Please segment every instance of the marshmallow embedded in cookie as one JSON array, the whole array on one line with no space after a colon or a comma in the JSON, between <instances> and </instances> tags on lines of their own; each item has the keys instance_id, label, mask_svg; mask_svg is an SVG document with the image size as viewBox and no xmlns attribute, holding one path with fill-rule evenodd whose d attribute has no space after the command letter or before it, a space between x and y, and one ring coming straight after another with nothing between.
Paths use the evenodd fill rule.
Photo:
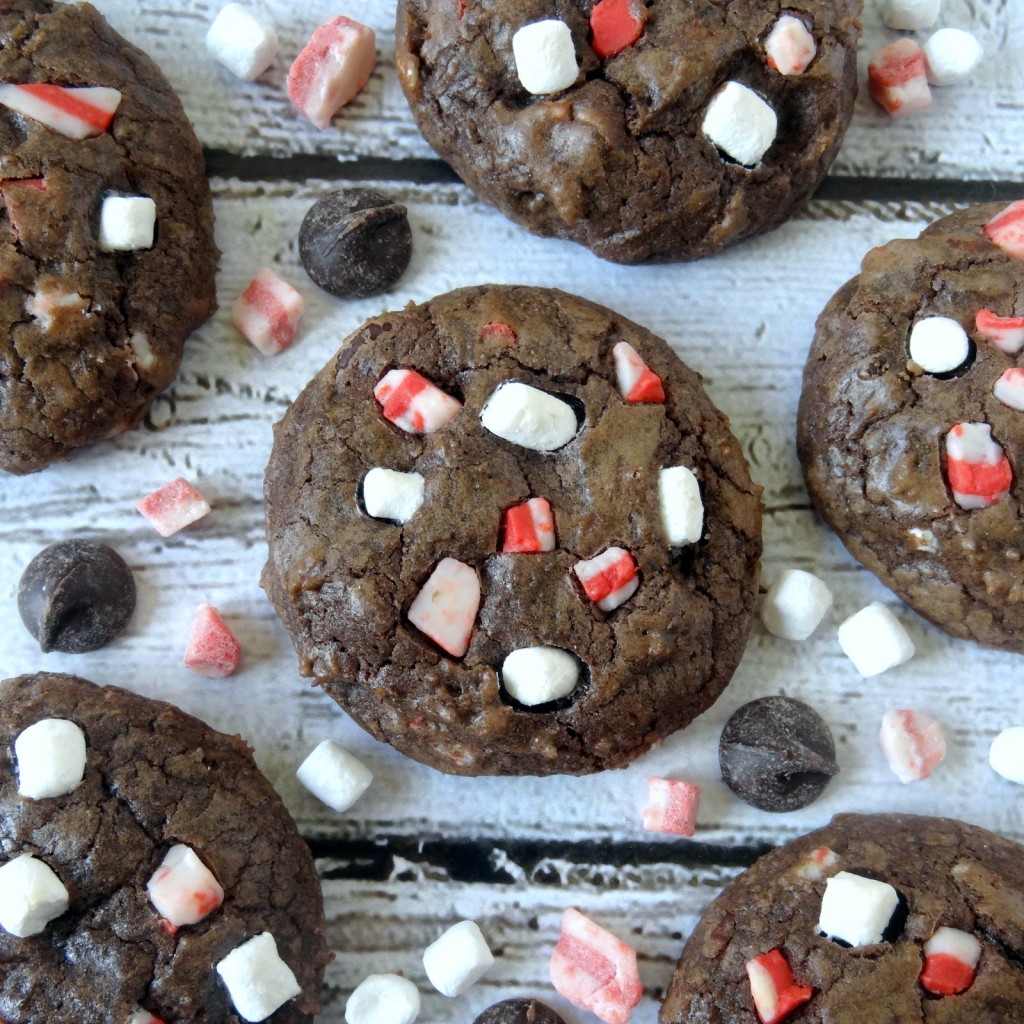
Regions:
<instances>
[{"instance_id":1,"label":"marshmallow embedded in cookie","mask_svg":"<svg viewBox=\"0 0 1024 1024\"><path fill-rule=\"evenodd\" d=\"M85 735L80 727L72 721L50 718L41 720L23 730L15 740L19 795L29 799L45 799L64 795L76 789L83 781L87 756Z\"/></svg>"},{"instance_id":2,"label":"marshmallow embedded in cookie","mask_svg":"<svg viewBox=\"0 0 1024 1024\"><path fill-rule=\"evenodd\" d=\"M324 740L309 754L296 771L296 777L303 786L326 805L339 812L345 811L353 805L366 790L374 779L372 773L364 763L331 740Z\"/></svg>"},{"instance_id":3,"label":"marshmallow embedded in cookie","mask_svg":"<svg viewBox=\"0 0 1024 1024\"><path fill-rule=\"evenodd\" d=\"M148 898L163 920L175 930L180 927L198 923L223 904L224 891L214 875L193 850L185 844L176 844L169 849L162 862L146 884Z\"/></svg>"},{"instance_id":4,"label":"marshmallow embedded in cookie","mask_svg":"<svg viewBox=\"0 0 1024 1024\"><path fill-rule=\"evenodd\" d=\"M272 64L278 52L278 35L273 25L240 3L228 3L217 15L207 33L205 41L206 49L212 58L236 76L244 80L254 80Z\"/></svg>"},{"instance_id":5,"label":"marshmallow embedded in cookie","mask_svg":"<svg viewBox=\"0 0 1024 1024\"><path fill-rule=\"evenodd\" d=\"M894 887L884 882L842 870L827 880L824 894L822 898L818 929L829 938L841 940L854 947L876 944L883 941L883 935L899 903L899 895Z\"/></svg>"},{"instance_id":6,"label":"marshmallow embedded in cookie","mask_svg":"<svg viewBox=\"0 0 1024 1024\"><path fill-rule=\"evenodd\" d=\"M393 521L403 524L409 521L424 502L425 484L423 476L417 472L400 472L381 467L374 467L364 477L362 487L363 504L371 517Z\"/></svg>"},{"instance_id":7,"label":"marshmallow embedded in cookie","mask_svg":"<svg viewBox=\"0 0 1024 1024\"><path fill-rule=\"evenodd\" d=\"M750 88L736 81L728 81L714 96L708 106L702 124L702 131L716 147L738 163L746 167L755 167L774 142L778 126L777 115L770 105Z\"/></svg>"},{"instance_id":8,"label":"marshmallow embedded in cookie","mask_svg":"<svg viewBox=\"0 0 1024 1024\"><path fill-rule=\"evenodd\" d=\"M522 26L513 34L512 45L517 75L524 88L533 95L544 95L559 92L572 86L578 77L579 69L570 28L566 23L558 19L546 19Z\"/></svg>"},{"instance_id":9,"label":"marshmallow embedded in cookie","mask_svg":"<svg viewBox=\"0 0 1024 1024\"><path fill-rule=\"evenodd\" d=\"M464 920L450 927L423 952L423 963L427 976L433 986L445 996L454 997L462 994L485 974L494 963L494 958L477 924L469 920Z\"/></svg>"},{"instance_id":10,"label":"marshmallow embedded in cookie","mask_svg":"<svg viewBox=\"0 0 1024 1024\"><path fill-rule=\"evenodd\" d=\"M698 542L703 534L704 508L697 479L692 470L684 466L660 468L658 481L660 518L669 545L675 547Z\"/></svg>"},{"instance_id":11,"label":"marshmallow embedded in cookie","mask_svg":"<svg viewBox=\"0 0 1024 1024\"><path fill-rule=\"evenodd\" d=\"M486 429L509 442L539 452L553 451L569 443L576 434L578 427L575 412L569 404L555 395L517 381L507 381L496 388L487 399L480 414L481 422Z\"/></svg>"},{"instance_id":12,"label":"marshmallow embedded in cookie","mask_svg":"<svg viewBox=\"0 0 1024 1024\"><path fill-rule=\"evenodd\" d=\"M287 1002L302 992L292 970L280 957L273 934L264 931L235 948L215 966L227 989L235 1009L244 1020L251 1022L263 1021Z\"/></svg>"},{"instance_id":13,"label":"marshmallow embedded in cookie","mask_svg":"<svg viewBox=\"0 0 1024 1024\"><path fill-rule=\"evenodd\" d=\"M579 664L574 656L561 648L549 646L536 646L513 651L504 659L501 670L502 685L510 697L529 708L566 697L573 692L579 681Z\"/></svg>"},{"instance_id":14,"label":"marshmallow embedded in cookie","mask_svg":"<svg viewBox=\"0 0 1024 1024\"><path fill-rule=\"evenodd\" d=\"M930 316L917 321L912 327L909 342L909 354L911 359L928 374L943 374L953 372L966 362L970 354L970 341L964 328L955 320L942 316Z\"/></svg>"},{"instance_id":15,"label":"marshmallow embedded in cookie","mask_svg":"<svg viewBox=\"0 0 1024 1024\"><path fill-rule=\"evenodd\" d=\"M132 251L149 249L153 246L156 220L156 205L153 199L143 196L107 196L101 205L98 244L101 251L108 252Z\"/></svg>"},{"instance_id":16,"label":"marshmallow embedded in cookie","mask_svg":"<svg viewBox=\"0 0 1024 1024\"><path fill-rule=\"evenodd\" d=\"M15 937L25 938L41 933L50 922L64 913L69 908L69 893L52 869L42 861L26 853L9 860L0 867L0 927Z\"/></svg>"}]
</instances>

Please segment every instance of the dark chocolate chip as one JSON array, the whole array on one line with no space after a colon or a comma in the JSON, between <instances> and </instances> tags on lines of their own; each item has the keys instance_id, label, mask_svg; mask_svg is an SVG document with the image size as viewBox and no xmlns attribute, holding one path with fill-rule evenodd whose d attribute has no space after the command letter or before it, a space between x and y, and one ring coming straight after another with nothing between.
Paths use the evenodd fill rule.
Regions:
<instances>
[{"instance_id":1,"label":"dark chocolate chip","mask_svg":"<svg viewBox=\"0 0 1024 1024\"><path fill-rule=\"evenodd\" d=\"M506 1000L492 1005L481 1013L473 1024L564 1024L563 1018L547 1006L535 999L519 998Z\"/></svg>"},{"instance_id":2,"label":"dark chocolate chip","mask_svg":"<svg viewBox=\"0 0 1024 1024\"><path fill-rule=\"evenodd\" d=\"M719 757L722 777L731 790L744 801L762 810L780 812L796 810L814 801L838 771L832 734L822 717L805 703L781 695L756 699L740 708L728 719L720 738Z\"/></svg>"},{"instance_id":3,"label":"dark chocolate chip","mask_svg":"<svg viewBox=\"0 0 1024 1024\"><path fill-rule=\"evenodd\" d=\"M116 551L102 543L85 540L72 540L53 544L35 556L26 568L19 583L18 606L22 621L39 643L43 653L53 650L69 653L84 653L101 648L122 632L134 612L136 595L134 578L128 566Z\"/></svg>"},{"instance_id":4,"label":"dark chocolate chip","mask_svg":"<svg viewBox=\"0 0 1024 1024\"><path fill-rule=\"evenodd\" d=\"M316 285L341 298L363 298L380 294L397 282L410 262L412 239L406 208L380 192L363 188L352 188L332 192L314 203L303 220L299 235L299 254L303 267Z\"/></svg>"}]
</instances>

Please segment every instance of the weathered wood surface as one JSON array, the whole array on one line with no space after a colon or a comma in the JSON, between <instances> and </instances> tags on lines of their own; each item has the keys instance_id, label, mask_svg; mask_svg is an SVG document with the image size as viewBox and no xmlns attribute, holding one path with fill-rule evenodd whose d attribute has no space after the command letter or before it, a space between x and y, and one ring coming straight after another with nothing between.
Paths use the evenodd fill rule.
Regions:
<instances>
[{"instance_id":1,"label":"weathered wood surface","mask_svg":"<svg viewBox=\"0 0 1024 1024\"><path fill-rule=\"evenodd\" d=\"M889 124L862 102L841 163L843 174L879 177L848 184L849 201L816 201L782 230L696 265L631 268L609 266L570 244L533 238L472 197L433 163L387 165L391 178L435 179L435 184L384 183L409 208L416 241L412 266L393 293L376 299L343 303L317 291L297 265L295 234L308 205L332 186L302 174L303 160L326 176L331 158L361 158L347 173L431 155L417 135L393 78L388 2L351 0L345 11L380 28L381 65L365 96L324 134L302 125L282 96L283 61L254 87L230 81L202 54L201 37L219 3L110 0L99 5L123 31L155 56L179 90L215 165L236 176L215 179L221 310L191 341L181 373L143 426L104 448L30 478L0 480L0 620L4 633L4 674L63 669L175 702L222 729L245 735L319 857L336 959L329 969L324 1022L341 1024L345 995L367 973L399 969L421 984L425 1022L468 1021L489 1002L516 993L538 994L563 1011L570 1024L593 1020L556 999L546 978L561 909L576 905L638 947L646 995L635 1020L651 1024L678 949L708 900L757 850L818 825L840 810L892 810L950 814L1024 840L1021 791L990 772L986 746L999 728L1021 722L1020 659L953 641L905 608L852 559L809 510L796 459L793 430L802 364L817 312L871 246L913 234L950 208L941 201L963 181L1021 180L1017 159L1024 67L1012 50L1024 24L1021 4L946 1L944 23L971 26L999 51L972 86L940 93L935 111L905 125ZM628 770L584 779L451 779L408 761L366 736L298 676L288 639L257 583L264 558L261 483L274 420L346 336L368 316L452 288L487 281L555 285L612 306L667 338L685 360L704 374L712 398L729 414L766 499L764 579L791 565L814 570L827 579L837 599L829 620L809 643L787 644L756 628L736 678L714 709ZM23 565L45 544L69 536L98 536L118 546L137 574L140 606L127 634L108 649L81 657L39 653L18 620L14 594ZM735 801L717 777L717 739L728 714L751 697L783 692L812 702L837 735L841 774L816 804L780 819ZM267 361L232 331L226 310L252 273L266 263L302 290L308 304L302 332L292 350ZM919 650L913 662L874 681L861 681L835 643L835 627L845 616L874 598L887 601L906 623ZM894 705L936 712L946 724L950 755L932 780L904 787L888 772L876 744L879 717ZM488 979L455 1002L433 993L423 976L419 953L443 928L464 915L478 918L499 959ZM366 760L376 774L371 790L349 813L334 815L297 785L293 770L316 741L334 737ZM202 599L221 607L245 647L245 664L236 678L214 682L193 677L179 664L192 612ZM639 827L649 773L691 778L705 787L697 843L653 837ZM206 521L163 541L133 511L136 498L179 474L195 479L215 507ZM295 53L314 25L337 11L326 3L292 4L265 3L281 28L284 52ZM884 177L949 179L908 189L922 201L885 201ZM869 48L883 36L874 3L865 17ZM251 181L271 165L290 177ZM309 154L274 166L261 158Z\"/></svg>"}]
</instances>

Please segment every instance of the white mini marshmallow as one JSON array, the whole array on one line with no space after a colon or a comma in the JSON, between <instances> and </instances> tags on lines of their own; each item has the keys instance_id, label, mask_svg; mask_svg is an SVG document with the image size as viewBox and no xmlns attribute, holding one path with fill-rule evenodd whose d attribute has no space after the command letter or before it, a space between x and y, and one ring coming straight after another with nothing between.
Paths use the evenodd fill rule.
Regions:
<instances>
[{"instance_id":1,"label":"white mini marshmallow","mask_svg":"<svg viewBox=\"0 0 1024 1024\"><path fill-rule=\"evenodd\" d=\"M928 79L931 84L937 86L955 85L967 79L980 63L984 54L982 44L972 33L956 28L943 28L932 35L923 47L926 59Z\"/></svg>"},{"instance_id":2,"label":"white mini marshmallow","mask_svg":"<svg viewBox=\"0 0 1024 1024\"><path fill-rule=\"evenodd\" d=\"M159 915L175 928L197 923L221 906L225 892L214 875L192 849L184 844L176 844L169 849L163 860L147 883L147 895Z\"/></svg>"},{"instance_id":3,"label":"white mini marshmallow","mask_svg":"<svg viewBox=\"0 0 1024 1024\"><path fill-rule=\"evenodd\" d=\"M801 19L789 14L784 14L778 18L765 41L765 50L771 66L784 75L798 75L804 72L816 55L816 45L813 36Z\"/></svg>"},{"instance_id":4,"label":"white mini marshmallow","mask_svg":"<svg viewBox=\"0 0 1024 1024\"><path fill-rule=\"evenodd\" d=\"M702 130L715 146L741 165L751 167L757 165L775 140L777 129L777 115L770 105L750 88L738 82L728 81L713 97L705 113Z\"/></svg>"},{"instance_id":5,"label":"white mini marshmallow","mask_svg":"<svg viewBox=\"0 0 1024 1024\"><path fill-rule=\"evenodd\" d=\"M989 753L989 763L995 772L1012 782L1024 785L1024 726L1015 726L1003 730L992 742Z\"/></svg>"},{"instance_id":6,"label":"white mini marshmallow","mask_svg":"<svg viewBox=\"0 0 1024 1024\"><path fill-rule=\"evenodd\" d=\"M523 87L532 94L539 95L551 94L569 88L576 80L579 70L570 28L565 22L557 19L546 19L523 26L514 33L512 43L517 74Z\"/></svg>"},{"instance_id":7,"label":"white mini marshmallow","mask_svg":"<svg viewBox=\"0 0 1024 1024\"><path fill-rule=\"evenodd\" d=\"M23 854L0 866L0 928L21 939L42 932L50 921L62 915L69 907L69 894L60 880L48 865L28 854Z\"/></svg>"},{"instance_id":8,"label":"white mini marshmallow","mask_svg":"<svg viewBox=\"0 0 1024 1024\"><path fill-rule=\"evenodd\" d=\"M426 973L432 985L445 996L452 997L460 995L481 978L494 963L494 958L477 924L468 919L454 925L446 931L426 949L423 955L423 962Z\"/></svg>"},{"instance_id":9,"label":"white mini marshmallow","mask_svg":"<svg viewBox=\"0 0 1024 1024\"><path fill-rule=\"evenodd\" d=\"M420 994L415 985L407 979L395 974L374 974L367 977L354 989L345 1006L345 1021L349 1024L413 1024L420 1012Z\"/></svg>"},{"instance_id":10,"label":"white mini marshmallow","mask_svg":"<svg viewBox=\"0 0 1024 1024\"><path fill-rule=\"evenodd\" d=\"M864 679L875 676L910 659L915 653L914 644L897 618L886 606L879 602L873 602L843 622L838 629L838 640L843 651Z\"/></svg>"},{"instance_id":11,"label":"white mini marshmallow","mask_svg":"<svg viewBox=\"0 0 1024 1024\"><path fill-rule=\"evenodd\" d=\"M365 475L363 482L363 500L367 513L372 517L396 521L403 524L409 520L424 502L424 477L417 472L400 472L381 467L374 467Z\"/></svg>"},{"instance_id":12,"label":"white mini marshmallow","mask_svg":"<svg viewBox=\"0 0 1024 1024\"><path fill-rule=\"evenodd\" d=\"M798 641L806 640L815 630L832 604L833 597L830 589L821 579L806 571L795 569L782 571L768 590L761 607L761 619L767 630L777 637Z\"/></svg>"},{"instance_id":13,"label":"white mini marshmallow","mask_svg":"<svg viewBox=\"0 0 1024 1024\"><path fill-rule=\"evenodd\" d=\"M14 744L18 771L19 795L32 799L42 799L61 796L73 791L83 780L86 763L86 738L80 727L74 723L63 719L44 719L26 728L17 737Z\"/></svg>"},{"instance_id":14,"label":"white mini marshmallow","mask_svg":"<svg viewBox=\"0 0 1024 1024\"><path fill-rule=\"evenodd\" d=\"M579 668L577 660L567 651L553 646L536 646L513 651L504 660L501 670L502 684L509 695L521 704L531 707L560 699L572 693L579 681Z\"/></svg>"},{"instance_id":15,"label":"white mini marshmallow","mask_svg":"<svg viewBox=\"0 0 1024 1024\"><path fill-rule=\"evenodd\" d=\"M317 798L336 811L345 811L355 803L371 784L374 775L365 764L331 740L324 740L309 754L296 771L299 782Z\"/></svg>"},{"instance_id":16,"label":"white mini marshmallow","mask_svg":"<svg viewBox=\"0 0 1024 1024\"><path fill-rule=\"evenodd\" d=\"M244 1020L251 1022L263 1021L288 1001L302 992L292 970L279 956L273 935L267 931L250 939L236 948L217 964L216 969L227 989L235 1009Z\"/></svg>"},{"instance_id":17,"label":"white mini marshmallow","mask_svg":"<svg viewBox=\"0 0 1024 1024\"><path fill-rule=\"evenodd\" d=\"M879 943L888 924L899 903L899 895L893 887L887 883L848 872L842 871L827 880L821 906L818 930L831 939L839 939L857 947Z\"/></svg>"},{"instance_id":18,"label":"white mini marshmallow","mask_svg":"<svg viewBox=\"0 0 1024 1024\"><path fill-rule=\"evenodd\" d=\"M942 0L884 0L882 14L885 25L892 29L912 31L931 27L938 18Z\"/></svg>"},{"instance_id":19,"label":"white mini marshmallow","mask_svg":"<svg viewBox=\"0 0 1024 1024\"><path fill-rule=\"evenodd\" d=\"M499 385L486 401L480 416L482 424L486 429L510 442L536 451L547 452L560 448L573 439L577 430L576 416L571 406L556 396L526 384L512 381Z\"/></svg>"},{"instance_id":20,"label":"white mini marshmallow","mask_svg":"<svg viewBox=\"0 0 1024 1024\"><path fill-rule=\"evenodd\" d=\"M100 214L99 249L106 252L145 250L153 246L156 218L156 205L153 199L140 196L107 196L103 201Z\"/></svg>"},{"instance_id":21,"label":"white mini marshmallow","mask_svg":"<svg viewBox=\"0 0 1024 1024\"><path fill-rule=\"evenodd\" d=\"M909 357L928 374L942 374L954 371L966 361L970 353L970 343L967 333L957 321L941 316L931 316L918 321L912 327L909 343Z\"/></svg>"},{"instance_id":22,"label":"white mini marshmallow","mask_svg":"<svg viewBox=\"0 0 1024 1024\"><path fill-rule=\"evenodd\" d=\"M683 466L661 468L659 472L659 510L662 524L669 546L679 546L699 541L703 531L704 509L698 482L692 470Z\"/></svg>"},{"instance_id":23,"label":"white mini marshmallow","mask_svg":"<svg viewBox=\"0 0 1024 1024\"><path fill-rule=\"evenodd\" d=\"M239 78L246 80L254 80L272 64L278 52L278 37L273 25L261 18L248 8L238 3L229 3L219 13L213 22L206 36L206 48L212 58Z\"/></svg>"}]
</instances>

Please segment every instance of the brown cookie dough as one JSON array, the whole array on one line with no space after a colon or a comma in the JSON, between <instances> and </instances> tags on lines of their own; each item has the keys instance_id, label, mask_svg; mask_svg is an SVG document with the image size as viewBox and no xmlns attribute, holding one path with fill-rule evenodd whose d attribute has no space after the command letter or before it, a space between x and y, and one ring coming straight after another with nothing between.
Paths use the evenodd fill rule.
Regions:
<instances>
[{"instance_id":1,"label":"brown cookie dough","mask_svg":"<svg viewBox=\"0 0 1024 1024\"><path fill-rule=\"evenodd\" d=\"M303 991L266 1019L273 1024L310 1021L320 1007L320 988L327 959L322 894L310 853L277 794L258 770L243 740L222 734L171 706L70 676L42 673L0 683L0 859L4 864L27 852L45 863L67 888L71 906L36 935L20 939L0 928L0 1018L7 1024L103 1024L127 1021L138 1007L174 1024L241 1021L215 968L218 962L249 938L269 931ZM26 728L51 717L76 723L86 737L86 764L83 782L70 792L38 800L20 796L15 740ZM224 889L223 903L197 923L170 928L147 898L146 886L172 845L185 844L196 853Z\"/></svg>"},{"instance_id":2,"label":"brown cookie dough","mask_svg":"<svg viewBox=\"0 0 1024 1024\"><path fill-rule=\"evenodd\" d=\"M580 774L624 765L710 706L729 680L744 649L756 590L761 543L759 494L724 416L711 405L696 374L681 363L665 342L610 310L555 290L485 285L449 293L417 307L374 317L354 334L300 395L278 427L265 481L269 558L261 580L296 645L302 674L311 676L367 730L417 760L455 774ZM511 380L565 399L580 419L575 437L557 451L541 453L504 440L484 427L479 416L490 394ZM446 653L409 622L409 606L444 557L462 561L479 579L481 598L465 656ZM583 665L577 687L564 699L530 709L509 698L498 672L510 652L540 644L563 648ZM388 370L411 368L464 405L450 424L432 433L412 435L385 419L373 390ZM694 470L704 504L703 530L697 542L671 548L659 512L659 469L681 465ZM574 565L615 545L631 553L639 568L639 589L615 611L605 612L588 599L573 572ZM373 518L361 506L362 481L376 466L423 476L424 503L404 525ZM502 553L502 519L507 510L536 497L550 502L557 541L550 552ZM630 343L664 384L664 402L625 402L617 386L612 349L621 339Z\"/></svg>"},{"instance_id":3,"label":"brown cookie dough","mask_svg":"<svg viewBox=\"0 0 1024 1024\"><path fill-rule=\"evenodd\" d=\"M596 54L589 20L596 0L399 0L395 56L400 80L422 134L473 190L531 232L578 241L603 258L623 263L695 259L783 223L814 191L836 156L854 107L860 0L696 2L692 0L643 0L646 23L638 40L605 60ZM744 167L718 149L701 128L710 102L730 80L753 90L778 116L774 142L755 166ZM574 85L550 95L533 95L522 85L513 53L513 35L521 26L556 18L570 26L579 72ZM797 18L811 31L817 54L803 73L785 75L770 64L764 44L781 14Z\"/></svg>"},{"instance_id":4,"label":"brown cookie dough","mask_svg":"<svg viewBox=\"0 0 1024 1024\"><path fill-rule=\"evenodd\" d=\"M798 426L798 448L811 501L855 556L917 611L954 636L1024 653L1024 569L1020 508L1022 493L1019 473L1024 464L1024 412L1007 406L992 394L996 381L1020 359L999 349L979 332L975 319L983 308L1005 318L1024 312L1024 264L988 240L983 228L1006 204L991 204L960 211L934 223L917 240L898 240L869 252L858 275L836 294L820 316L805 370ZM991 438L1003 449L1012 477L1008 495L983 508L963 508L954 497L946 446L947 432L962 422L991 425ZM933 316L949 317L967 331L969 355L962 366L947 373L929 373L910 357L909 340L916 323Z\"/></svg>"},{"instance_id":5,"label":"brown cookie dough","mask_svg":"<svg viewBox=\"0 0 1024 1024\"><path fill-rule=\"evenodd\" d=\"M44 0L11 0L0 7L0 83L112 87L122 94L111 126L96 137L76 141L31 118L0 106L0 381L0 468L19 474L34 471L135 424L178 371L186 337L214 312L217 251L214 245L212 205L201 149L176 96L152 60L113 31L90 4L62 4ZM107 195L146 196L156 203L155 244L149 249L126 252L101 252L98 241L101 206Z\"/></svg>"},{"instance_id":6,"label":"brown cookie dough","mask_svg":"<svg viewBox=\"0 0 1024 1024\"><path fill-rule=\"evenodd\" d=\"M685 946L660 1014L660 1024L758 1024L745 963L772 950L779 949L799 985L813 988L810 998L786 1019L803 1024L883 1024L917 1022L936 1024L1007 1024L1020 1020L1024 1003L1024 848L980 828L947 819L897 815L840 815L831 824L766 855L728 887L708 908ZM848 948L817 933L822 898L828 879L845 870L892 885L903 900L884 942ZM940 996L927 992L918 981L925 961L923 946L942 925L972 934L982 944L974 983L959 995Z\"/></svg>"}]
</instances>

